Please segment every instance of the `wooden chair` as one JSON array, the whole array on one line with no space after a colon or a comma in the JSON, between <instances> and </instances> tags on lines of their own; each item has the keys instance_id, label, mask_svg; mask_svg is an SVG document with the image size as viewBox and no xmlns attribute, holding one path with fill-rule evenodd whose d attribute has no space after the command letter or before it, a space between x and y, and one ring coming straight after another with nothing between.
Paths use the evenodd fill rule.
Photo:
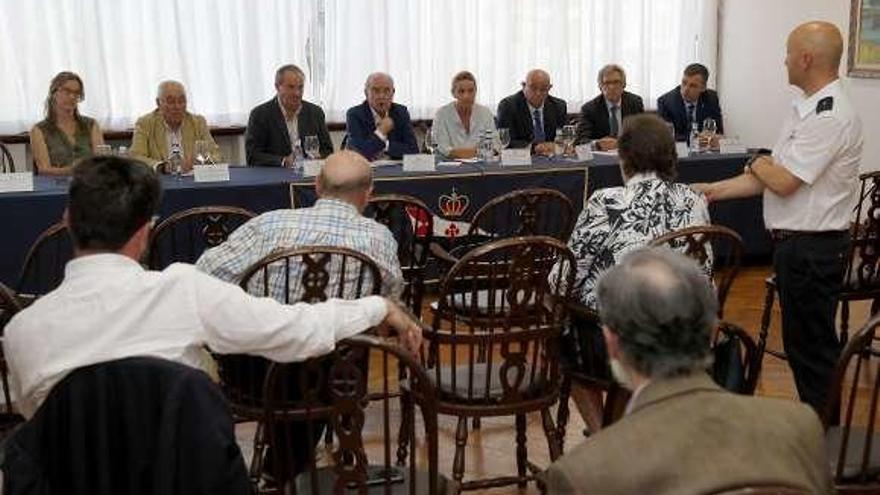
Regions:
<instances>
[{"instance_id":1,"label":"wooden chair","mask_svg":"<svg viewBox=\"0 0 880 495\"><path fill-rule=\"evenodd\" d=\"M272 462L267 468L283 482L293 480L297 494L352 493L435 494L453 492L450 482L438 471L438 435L436 393L430 378L415 357L395 344L372 336L360 335L342 341L330 355L297 365L276 363L272 365L266 380L265 422ZM339 440L337 445L321 459L317 457L314 450L308 450L307 460L296 458L302 452L292 442L314 443L324 423L331 425ZM410 400L400 406L391 399L398 386L394 369L405 370ZM402 458L394 457L393 442L396 433L405 436L411 445L419 442L421 448L412 450ZM397 432L399 414L415 418L416 405L421 413L421 428L411 421ZM362 365L369 357L369 367ZM301 384L292 388L291 383Z\"/></svg>"},{"instance_id":2,"label":"wooden chair","mask_svg":"<svg viewBox=\"0 0 880 495\"><path fill-rule=\"evenodd\" d=\"M569 249L559 240L544 236L531 236L493 241L466 254L452 268L441 283L439 299L431 330L424 333L428 344L429 375L438 390L438 413L457 417L456 448L453 466L453 480L458 483L463 477L469 418L515 416L517 475L461 483L462 489L479 489L510 484L526 485L538 468L528 462L526 443L526 413L540 411L552 460L562 453L549 409L559 398L558 344L565 313L564 302L573 281L574 258ZM563 265L552 285L547 279L556 261ZM404 458L408 447L406 435L401 435L398 456ZM407 429L413 418L404 416L401 428ZM411 396L404 387L402 399L405 404Z\"/></svg>"},{"instance_id":3,"label":"wooden chair","mask_svg":"<svg viewBox=\"0 0 880 495\"><path fill-rule=\"evenodd\" d=\"M4 143L0 142L0 173L11 173L15 172L15 166L13 158L8 148Z\"/></svg>"},{"instance_id":4,"label":"wooden chair","mask_svg":"<svg viewBox=\"0 0 880 495\"><path fill-rule=\"evenodd\" d=\"M66 226L62 221L54 224L41 233L31 246L26 256L16 287L16 291L19 296L31 300L41 296L55 289L60 284L64 277L64 272L67 262L73 258L73 243Z\"/></svg>"},{"instance_id":5,"label":"wooden chair","mask_svg":"<svg viewBox=\"0 0 880 495\"><path fill-rule=\"evenodd\" d=\"M747 486L740 486L732 487L718 491L714 491L704 495L809 495L810 491L800 487L777 485L751 485Z\"/></svg>"},{"instance_id":6,"label":"wooden chair","mask_svg":"<svg viewBox=\"0 0 880 495\"><path fill-rule=\"evenodd\" d=\"M414 314L420 317L425 288L424 282L430 249L430 244L433 237L433 214L424 202L415 197L404 195L389 194L372 197L364 212L365 216L372 218L389 228L397 243L397 253L405 284L402 300Z\"/></svg>"},{"instance_id":7,"label":"wooden chair","mask_svg":"<svg viewBox=\"0 0 880 495\"><path fill-rule=\"evenodd\" d=\"M849 328L850 302L866 300L872 300L871 315L876 314L880 307L880 187L880 171L861 173L859 199L854 209L854 220L850 228L851 243L846 256L843 282L839 296L840 308L840 339L844 344L848 337ZM765 280L765 297L758 342L758 348L762 355L766 352L777 358L786 359L785 352L766 348L772 317L772 310L777 290L775 273Z\"/></svg>"},{"instance_id":8,"label":"wooden chair","mask_svg":"<svg viewBox=\"0 0 880 495\"><path fill-rule=\"evenodd\" d=\"M880 324L880 316L874 316L865 326L854 334L843 349L833 376L824 417L829 458L835 482L840 492L876 493L880 488L880 438L876 433L878 407L880 403L880 375L877 361L880 354L874 345L877 328ZM839 412L840 426L834 424Z\"/></svg>"},{"instance_id":9,"label":"wooden chair","mask_svg":"<svg viewBox=\"0 0 880 495\"><path fill-rule=\"evenodd\" d=\"M8 376L8 367L6 362L2 345L0 345L0 380L2 380L3 398L4 402L2 410L0 413L0 439L4 438L14 427L24 421L23 417L14 411L9 385ZM3 337L5 328L8 323L16 313L22 309L22 306L15 294L7 287L0 282L0 340Z\"/></svg>"},{"instance_id":10,"label":"wooden chair","mask_svg":"<svg viewBox=\"0 0 880 495\"><path fill-rule=\"evenodd\" d=\"M649 244L653 246L669 246L694 259L703 266L711 266L719 305L718 310L719 318L723 318L723 310L727 295L734 280L740 269L743 250L743 243L740 235L728 227L717 225L705 225L685 228L671 232L656 238Z\"/></svg>"},{"instance_id":11,"label":"wooden chair","mask_svg":"<svg viewBox=\"0 0 880 495\"><path fill-rule=\"evenodd\" d=\"M467 234L461 238L451 241L447 247L435 243L431 245L432 253L447 270L466 252L489 241L521 236L533 236L538 235L549 236L566 243L573 229L576 218L574 208L570 200L562 193L553 189L533 188L513 191L492 199L475 213Z\"/></svg>"},{"instance_id":12,"label":"wooden chair","mask_svg":"<svg viewBox=\"0 0 880 495\"><path fill-rule=\"evenodd\" d=\"M712 371L713 377L718 384L730 391L746 395L754 395L761 371L761 357L754 339L744 329L730 322L720 321L713 340L714 361ZM731 363L729 359L735 359L735 363ZM722 359L729 360L723 364Z\"/></svg>"},{"instance_id":13,"label":"wooden chair","mask_svg":"<svg viewBox=\"0 0 880 495\"><path fill-rule=\"evenodd\" d=\"M239 285L250 294L261 297L273 297L285 304L300 302L314 303L333 298L352 299L379 294L381 290L381 274L375 263L364 254L345 248L316 246L312 247L285 249L267 256L255 263L245 271ZM265 434L262 419L265 406L264 382L271 362L263 357L247 355L215 355L222 388L238 421L258 421L249 476L255 485L262 474L265 441Z\"/></svg>"},{"instance_id":14,"label":"wooden chair","mask_svg":"<svg viewBox=\"0 0 880 495\"><path fill-rule=\"evenodd\" d=\"M237 227L255 217L254 213L242 208L225 206L203 206L178 212L170 216L157 225L151 233L147 259L150 269L161 270L174 262L195 263L205 250L222 244Z\"/></svg>"}]
</instances>

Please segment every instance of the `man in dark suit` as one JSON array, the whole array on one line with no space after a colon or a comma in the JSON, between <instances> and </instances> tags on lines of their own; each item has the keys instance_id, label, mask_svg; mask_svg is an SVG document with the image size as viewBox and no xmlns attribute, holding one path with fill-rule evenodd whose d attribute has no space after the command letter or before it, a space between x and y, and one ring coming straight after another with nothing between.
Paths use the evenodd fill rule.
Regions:
<instances>
[{"instance_id":1,"label":"man in dark suit","mask_svg":"<svg viewBox=\"0 0 880 495\"><path fill-rule=\"evenodd\" d=\"M597 291L604 338L613 376L634 393L622 418L560 457L546 472L547 493L566 495L600 493L609 495L649 493L659 495L690 493L718 493L734 487L753 485L785 486L799 489L798 493L824 494L833 492L822 424L811 407L789 400L739 395L721 389L704 370L710 357L710 341L716 325L717 298L703 269L692 260L668 248L645 248L631 252L601 277Z\"/></svg>"},{"instance_id":2,"label":"man in dark suit","mask_svg":"<svg viewBox=\"0 0 880 495\"><path fill-rule=\"evenodd\" d=\"M581 109L581 116L578 124L576 144L593 142L596 149L601 150L613 150L617 148L617 138L622 130L623 117L644 112L644 105L641 97L625 91L626 83L626 75L623 68L615 64L609 64L600 69L597 80L601 94L583 105Z\"/></svg>"},{"instance_id":3,"label":"man in dark suit","mask_svg":"<svg viewBox=\"0 0 880 495\"><path fill-rule=\"evenodd\" d=\"M295 160L293 143L297 144L301 153L305 153L305 136L318 136L320 156L325 157L333 153L333 146L326 123L324 111L319 107L302 99L304 87L305 74L295 65L289 64L281 67L276 71L275 79L276 97L255 107L250 114L245 137L246 158L248 165L290 167Z\"/></svg>"},{"instance_id":4,"label":"man in dark suit","mask_svg":"<svg viewBox=\"0 0 880 495\"><path fill-rule=\"evenodd\" d=\"M717 93L713 90L706 88L709 75L709 71L704 65L697 63L692 63L685 68L680 87L674 88L657 99L657 111L661 118L673 124L675 129L675 137L677 141L687 141L692 122L697 122L698 130L702 131L703 123L708 117L714 119L717 125L716 132L723 135L723 125L722 114Z\"/></svg>"},{"instance_id":5,"label":"man in dark suit","mask_svg":"<svg viewBox=\"0 0 880 495\"><path fill-rule=\"evenodd\" d=\"M541 69L535 69L528 72L521 91L502 99L498 106L497 113L498 128L508 128L510 136L510 147L515 148L531 147L534 154L552 155L554 151L554 141L557 129L566 125L567 107L565 101L548 95L552 87L549 74Z\"/></svg>"},{"instance_id":6,"label":"man in dark suit","mask_svg":"<svg viewBox=\"0 0 880 495\"><path fill-rule=\"evenodd\" d=\"M363 103L348 110L346 116L348 147L360 153L370 160L381 158L385 155L393 159L400 159L405 154L415 154L419 151L408 110L405 106L393 103L394 83L390 75L383 73L373 73L367 79L364 90L366 99Z\"/></svg>"}]
</instances>

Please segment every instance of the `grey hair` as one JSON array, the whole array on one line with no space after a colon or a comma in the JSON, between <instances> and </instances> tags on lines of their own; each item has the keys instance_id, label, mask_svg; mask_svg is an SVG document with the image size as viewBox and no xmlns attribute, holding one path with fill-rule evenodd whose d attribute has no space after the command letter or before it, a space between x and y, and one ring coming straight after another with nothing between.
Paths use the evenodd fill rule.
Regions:
<instances>
[{"instance_id":1,"label":"grey hair","mask_svg":"<svg viewBox=\"0 0 880 495\"><path fill-rule=\"evenodd\" d=\"M597 80L598 84L601 86L605 75L609 72L617 72L621 74L623 86L627 85L626 84L626 72L620 65L616 64L607 64L600 69L598 73Z\"/></svg>"},{"instance_id":2,"label":"grey hair","mask_svg":"<svg viewBox=\"0 0 880 495\"><path fill-rule=\"evenodd\" d=\"M695 261L667 247L638 249L625 256L621 263L607 271L600 279L596 290L601 321L610 331L618 336L623 360L641 374L651 378L684 375L706 368L710 362L710 343L712 332L717 323L717 301L709 279Z\"/></svg>"},{"instance_id":3,"label":"grey hair","mask_svg":"<svg viewBox=\"0 0 880 495\"><path fill-rule=\"evenodd\" d=\"M366 91L368 90L373 80L379 77L386 77L391 81L392 90L395 86L394 81L390 74L382 72L375 72L370 74L367 78L365 82L364 89Z\"/></svg>"},{"instance_id":4,"label":"grey hair","mask_svg":"<svg viewBox=\"0 0 880 495\"><path fill-rule=\"evenodd\" d=\"M169 87L176 86L180 87L186 95L186 90L183 84L178 81L174 80L166 80L159 83L157 90L156 99L162 99L164 93Z\"/></svg>"},{"instance_id":5,"label":"grey hair","mask_svg":"<svg viewBox=\"0 0 880 495\"><path fill-rule=\"evenodd\" d=\"M306 78L304 72L297 65L293 64L285 64L280 67L276 70L275 77L275 85L277 86L282 83L283 77L285 72L292 72L299 76L301 79L305 80Z\"/></svg>"}]
</instances>

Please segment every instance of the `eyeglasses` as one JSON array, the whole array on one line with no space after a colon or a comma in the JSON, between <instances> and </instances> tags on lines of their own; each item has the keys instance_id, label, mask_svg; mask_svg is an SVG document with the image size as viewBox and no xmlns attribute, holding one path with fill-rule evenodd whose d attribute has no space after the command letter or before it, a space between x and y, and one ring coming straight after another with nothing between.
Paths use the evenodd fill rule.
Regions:
<instances>
[{"instance_id":1,"label":"eyeglasses","mask_svg":"<svg viewBox=\"0 0 880 495\"><path fill-rule=\"evenodd\" d=\"M603 81L601 86L619 86L623 84L623 82L621 79Z\"/></svg>"},{"instance_id":2,"label":"eyeglasses","mask_svg":"<svg viewBox=\"0 0 880 495\"><path fill-rule=\"evenodd\" d=\"M528 89L533 92L538 93L548 94L552 88L552 85L544 86L539 86L527 85Z\"/></svg>"},{"instance_id":3,"label":"eyeglasses","mask_svg":"<svg viewBox=\"0 0 880 495\"><path fill-rule=\"evenodd\" d=\"M395 90L392 88L386 88L388 87L382 88L370 87L369 90L370 94L378 96L391 96Z\"/></svg>"},{"instance_id":4,"label":"eyeglasses","mask_svg":"<svg viewBox=\"0 0 880 495\"><path fill-rule=\"evenodd\" d=\"M82 91L76 91L61 87L57 91L68 97L74 97L78 101L82 101L84 97Z\"/></svg>"}]
</instances>

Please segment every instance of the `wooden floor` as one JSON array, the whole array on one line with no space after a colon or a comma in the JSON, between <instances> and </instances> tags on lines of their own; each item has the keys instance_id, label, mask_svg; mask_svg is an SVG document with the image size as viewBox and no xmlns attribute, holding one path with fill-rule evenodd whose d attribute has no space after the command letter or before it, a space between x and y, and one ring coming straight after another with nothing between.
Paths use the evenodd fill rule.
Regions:
<instances>
[{"instance_id":1,"label":"wooden floor","mask_svg":"<svg viewBox=\"0 0 880 495\"><path fill-rule=\"evenodd\" d=\"M466 458L465 480L469 479L516 473L514 453L515 449L513 418L484 420L481 429L474 432L469 436ZM732 288L725 307L725 319L741 326L756 337L759 327L764 301L764 280L770 272L770 267L746 267L741 271ZM767 354L756 395L796 399L796 394L788 364ZM535 414L528 419L528 443L530 459L540 466L546 466L549 460L546 442L539 415ZM440 472L451 476L454 447L455 422L453 418L440 417ZM583 440L582 432L584 426L572 403L572 418L569 423L566 438L567 449ZM769 349L781 349L779 308L775 306L768 344ZM855 304L851 310L851 328L858 328L866 321L869 309L868 304ZM531 484L523 491L515 487L482 491L493 494L533 494L539 491ZM243 448L247 454L253 429L252 425L244 425L237 431Z\"/></svg>"}]
</instances>

